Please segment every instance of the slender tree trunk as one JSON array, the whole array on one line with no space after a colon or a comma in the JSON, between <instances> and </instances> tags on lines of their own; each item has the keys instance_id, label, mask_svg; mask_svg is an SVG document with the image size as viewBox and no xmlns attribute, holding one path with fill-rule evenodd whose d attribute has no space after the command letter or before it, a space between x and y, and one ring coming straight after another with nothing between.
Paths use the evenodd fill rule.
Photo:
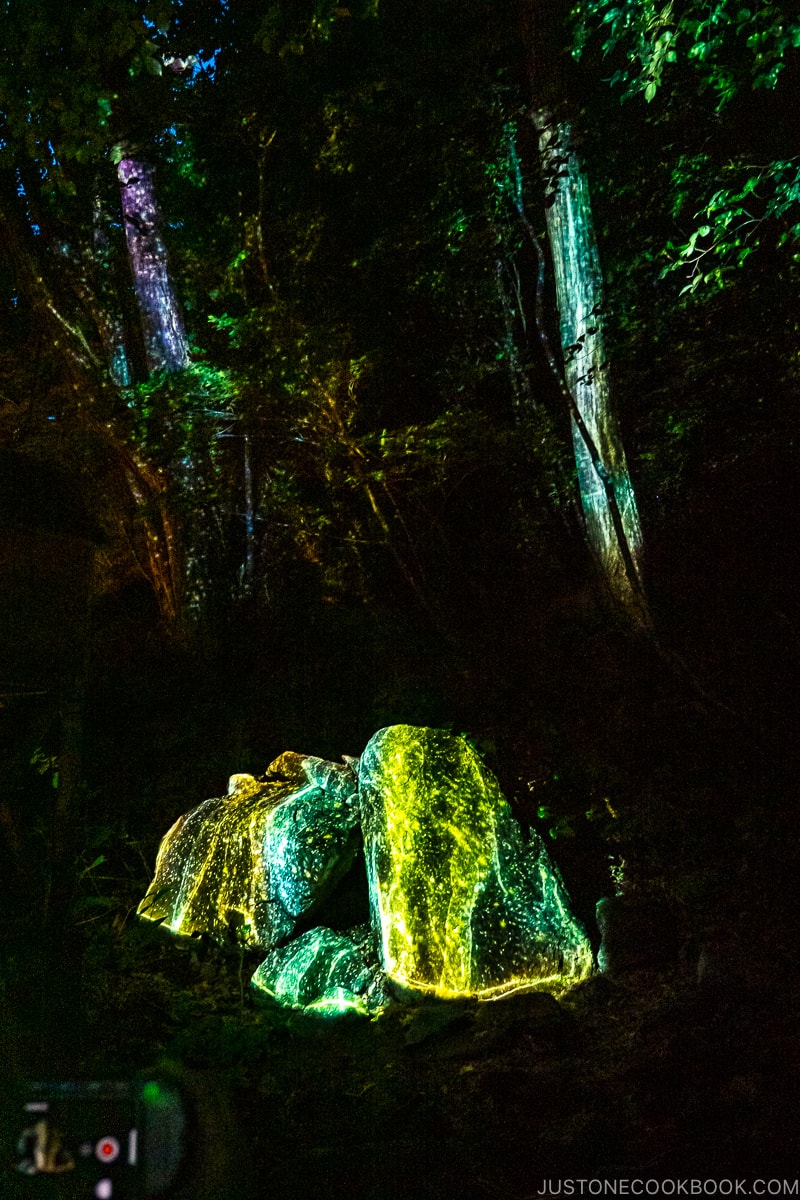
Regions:
<instances>
[{"instance_id":1,"label":"slender tree trunk","mask_svg":"<svg viewBox=\"0 0 800 1200\"><path fill-rule=\"evenodd\" d=\"M547 108L537 109L534 114L542 164L550 191L546 220L554 273L566 387L570 404L573 443L587 539L612 596L638 624L650 624L640 571L642 537L636 502L618 426L611 410L608 371L604 341L604 289L592 219L588 180L574 145L569 121L556 119Z\"/></svg>"},{"instance_id":2,"label":"slender tree trunk","mask_svg":"<svg viewBox=\"0 0 800 1200\"><path fill-rule=\"evenodd\" d=\"M243 566L243 590L245 595L251 595L255 573L256 544L255 533L255 514L251 457L249 434L245 433L243 437L243 462L245 513L245 544L246 548L245 559Z\"/></svg>"},{"instance_id":3,"label":"slender tree trunk","mask_svg":"<svg viewBox=\"0 0 800 1200\"><path fill-rule=\"evenodd\" d=\"M109 235L111 220L99 195L95 195L92 211L92 240L86 274L92 281L91 287L86 283L82 297L85 305L96 313L96 320L103 343L110 376L116 387L127 388L148 377L136 300L130 295L130 277L126 254Z\"/></svg>"},{"instance_id":4,"label":"slender tree trunk","mask_svg":"<svg viewBox=\"0 0 800 1200\"><path fill-rule=\"evenodd\" d=\"M529 370L522 361L519 348L520 336L524 337L526 333L524 311L521 295L520 280L512 252L507 252L496 259L496 289L504 324L504 339L501 347L511 386L514 409L517 414L535 409L536 403L531 388Z\"/></svg>"},{"instance_id":5,"label":"slender tree trunk","mask_svg":"<svg viewBox=\"0 0 800 1200\"><path fill-rule=\"evenodd\" d=\"M137 159L125 158L119 163L118 172L121 187L123 219L135 289L142 319L147 365L151 372L159 370L172 371L183 369L188 363L188 344L169 271L166 247L161 232L161 218L155 194L153 167Z\"/></svg>"}]
</instances>

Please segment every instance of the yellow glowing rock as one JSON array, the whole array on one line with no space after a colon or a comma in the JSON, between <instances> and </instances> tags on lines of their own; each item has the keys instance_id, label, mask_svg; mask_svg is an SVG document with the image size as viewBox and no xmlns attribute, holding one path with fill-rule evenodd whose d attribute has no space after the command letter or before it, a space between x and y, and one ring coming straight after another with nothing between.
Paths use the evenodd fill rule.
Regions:
<instances>
[{"instance_id":1,"label":"yellow glowing rock","mask_svg":"<svg viewBox=\"0 0 800 1200\"><path fill-rule=\"evenodd\" d=\"M382 966L392 980L408 988L448 997L471 995L488 998L522 988L544 987L575 982L591 973L593 962L588 938L570 911L567 894L540 838L534 832L526 843L496 780L464 739L439 730L394 725L377 733L368 744L359 765L359 795L373 923L379 935Z\"/></svg>"},{"instance_id":2,"label":"yellow glowing rock","mask_svg":"<svg viewBox=\"0 0 800 1200\"><path fill-rule=\"evenodd\" d=\"M263 788L263 784L259 783L252 775L246 774L235 774L229 777L227 793L228 797L235 797L239 799L261 792Z\"/></svg>"},{"instance_id":3,"label":"yellow glowing rock","mask_svg":"<svg viewBox=\"0 0 800 1200\"><path fill-rule=\"evenodd\" d=\"M299 919L325 897L354 860L357 837L356 779L350 767L288 752L269 766L265 783L243 774L231 776L226 797L208 800L178 820L163 838L157 859L155 877L138 910L139 915L161 923L170 931L183 934L207 933L218 938L232 933L249 943L270 948L291 934Z\"/></svg>"}]
</instances>

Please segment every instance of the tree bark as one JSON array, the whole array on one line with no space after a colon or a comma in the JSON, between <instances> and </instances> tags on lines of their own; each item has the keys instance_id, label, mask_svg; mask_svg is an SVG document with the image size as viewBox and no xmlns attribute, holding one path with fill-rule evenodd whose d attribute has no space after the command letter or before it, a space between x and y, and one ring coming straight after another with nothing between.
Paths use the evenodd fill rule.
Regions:
<instances>
[{"instance_id":1,"label":"tree bark","mask_svg":"<svg viewBox=\"0 0 800 1200\"><path fill-rule=\"evenodd\" d=\"M124 251L108 234L112 220L99 194L94 197L92 208L92 230L91 251L86 253L86 277L92 280L91 286L84 281L81 297L85 304L93 309L97 306L96 296L103 304L97 323L104 346L109 374L114 384L121 388L130 388L134 383L146 380L148 374L140 325L138 305L131 293L127 243Z\"/></svg>"},{"instance_id":2,"label":"tree bark","mask_svg":"<svg viewBox=\"0 0 800 1200\"><path fill-rule=\"evenodd\" d=\"M123 219L134 284L141 314L148 370L179 371L188 364L188 345L169 270L167 252L161 231L162 221L155 194L153 167L139 160L125 157L119 164L118 175L121 187Z\"/></svg>"},{"instance_id":3,"label":"tree bark","mask_svg":"<svg viewBox=\"0 0 800 1200\"><path fill-rule=\"evenodd\" d=\"M588 180L581 160L576 152L569 121L556 119L548 108L538 108L533 115L543 168L549 190L546 220L555 280L566 388L570 405L573 445L588 544L613 597L638 624L650 624L641 574L642 537L636 502L618 426L611 409L608 370L604 340L604 289L592 218Z\"/></svg>"}]
</instances>

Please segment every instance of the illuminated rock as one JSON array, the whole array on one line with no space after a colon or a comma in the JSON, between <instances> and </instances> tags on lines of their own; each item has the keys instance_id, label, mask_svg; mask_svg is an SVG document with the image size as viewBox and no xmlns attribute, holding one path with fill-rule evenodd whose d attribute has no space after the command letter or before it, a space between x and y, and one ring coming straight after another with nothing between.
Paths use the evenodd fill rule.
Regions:
<instances>
[{"instance_id":1,"label":"illuminated rock","mask_svg":"<svg viewBox=\"0 0 800 1200\"><path fill-rule=\"evenodd\" d=\"M368 744L359 764L359 795L373 925L378 932L381 963L391 980L405 987L448 997L468 995L490 998L514 990L575 982L592 972L592 954L586 935L570 911L567 894L540 838L534 832L526 843L496 780L464 739L439 730L394 725L377 733Z\"/></svg>"},{"instance_id":2,"label":"illuminated rock","mask_svg":"<svg viewBox=\"0 0 800 1200\"><path fill-rule=\"evenodd\" d=\"M251 984L257 997L268 998L286 1006L331 1015L352 1011L364 1014L375 1014L389 1003L385 990L385 977L378 963L371 930L363 927L345 934L319 927L308 931L290 943L270 952L252 977Z\"/></svg>"},{"instance_id":3,"label":"illuminated rock","mask_svg":"<svg viewBox=\"0 0 800 1200\"><path fill-rule=\"evenodd\" d=\"M285 752L270 765L270 772L284 774L298 782L307 781L268 816L265 845L270 881L270 893L293 919L306 915L328 895L352 864L359 842L355 776L351 768L312 757Z\"/></svg>"},{"instance_id":4,"label":"illuminated rock","mask_svg":"<svg viewBox=\"0 0 800 1200\"><path fill-rule=\"evenodd\" d=\"M178 820L163 839L157 859L155 877L137 912L142 916L161 923L172 932L191 935L200 931L220 938L232 932L249 943L269 948L291 935L299 918L305 916L326 896L353 862L358 843L355 775L349 767L287 752L269 766L265 783L243 774L231 777L228 796L208 800Z\"/></svg>"},{"instance_id":5,"label":"illuminated rock","mask_svg":"<svg viewBox=\"0 0 800 1200\"><path fill-rule=\"evenodd\" d=\"M562 882L537 834L525 842L496 781L465 740L440 730L395 726L374 735L360 761L342 765L287 752L273 762L263 782L242 774L231 778L228 797L207 801L175 823L161 844L154 881L138 912L179 934L231 935L270 951L252 979L256 994L290 1006L331 1013L341 1011L377 1012L388 1003L387 986L396 997L406 992L489 999L511 992L572 983L592 973L592 957L587 937L571 913ZM317 910L353 864L361 824L373 925L345 933L310 926Z\"/></svg>"}]
</instances>

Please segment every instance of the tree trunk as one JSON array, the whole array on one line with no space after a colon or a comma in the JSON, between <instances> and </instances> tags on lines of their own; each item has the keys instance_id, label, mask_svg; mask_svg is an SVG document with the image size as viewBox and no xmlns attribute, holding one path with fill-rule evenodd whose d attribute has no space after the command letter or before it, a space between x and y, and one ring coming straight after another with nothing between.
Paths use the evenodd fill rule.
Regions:
<instances>
[{"instance_id":1,"label":"tree trunk","mask_svg":"<svg viewBox=\"0 0 800 1200\"><path fill-rule=\"evenodd\" d=\"M92 279L91 285L84 283L81 298L90 311L97 312L96 320L103 343L110 378L117 387L127 388L148 378L138 306L135 297L131 295L127 245L124 251L108 233L113 219L106 210L100 195L95 195L92 207L92 232L91 251L87 254L86 277Z\"/></svg>"},{"instance_id":2,"label":"tree trunk","mask_svg":"<svg viewBox=\"0 0 800 1200\"><path fill-rule=\"evenodd\" d=\"M650 624L640 571L642 537L635 497L617 424L610 409L608 367L604 343L604 289L592 219L588 182L583 165L575 150L568 121L555 119L549 109L539 108L533 114L544 172L549 189L546 221L554 273L566 387L570 404L573 443L587 540L614 600L640 625Z\"/></svg>"},{"instance_id":3,"label":"tree trunk","mask_svg":"<svg viewBox=\"0 0 800 1200\"><path fill-rule=\"evenodd\" d=\"M161 231L161 218L155 195L153 168L142 161L126 158L119 163L118 172L121 188L123 220L136 293L141 314L148 370L174 371L182 369L188 363L188 344L169 272L167 253Z\"/></svg>"},{"instance_id":4,"label":"tree trunk","mask_svg":"<svg viewBox=\"0 0 800 1200\"><path fill-rule=\"evenodd\" d=\"M242 588L244 595L249 596L252 592L255 571L256 549L255 526L255 514L251 457L249 434L245 433L243 437L243 462L244 484L245 514L245 539L246 552L242 575Z\"/></svg>"}]
</instances>

